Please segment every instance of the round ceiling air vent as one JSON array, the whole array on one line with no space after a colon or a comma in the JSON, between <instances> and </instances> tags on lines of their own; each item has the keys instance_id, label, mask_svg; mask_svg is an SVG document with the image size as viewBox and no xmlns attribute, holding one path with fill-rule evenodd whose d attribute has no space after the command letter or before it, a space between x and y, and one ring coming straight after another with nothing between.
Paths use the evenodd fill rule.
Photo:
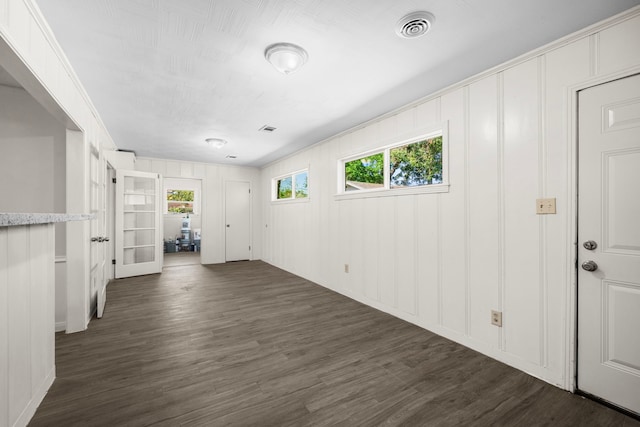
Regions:
<instances>
[{"instance_id":1,"label":"round ceiling air vent","mask_svg":"<svg viewBox=\"0 0 640 427\"><path fill-rule=\"evenodd\" d=\"M396 25L396 33L403 38L417 38L427 33L430 29L435 19L434 15L428 12L418 11L409 14L400 19Z\"/></svg>"}]
</instances>

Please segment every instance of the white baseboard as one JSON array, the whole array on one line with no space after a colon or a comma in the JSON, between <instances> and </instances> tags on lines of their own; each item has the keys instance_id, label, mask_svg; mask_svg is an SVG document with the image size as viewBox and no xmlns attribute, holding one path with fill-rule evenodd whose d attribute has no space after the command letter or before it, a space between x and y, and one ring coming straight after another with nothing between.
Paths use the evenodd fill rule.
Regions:
<instances>
[{"instance_id":1,"label":"white baseboard","mask_svg":"<svg viewBox=\"0 0 640 427\"><path fill-rule=\"evenodd\" d=\"M13 427L20 427L27 426L29 422L35 413L55 379L55 365L34 392L32 398L13 425Z\"/></svg>"},{"instance_id":2,"label":"white baseboard","mask_svg":"<svg viewBox=\"0 0 640 427\"><path fill-rule=\"evenodd\" d=\"M55 332L62 332L66 331L66 322L64 321L62 322L57 322L55 325Z\"/></svg>"}]
</instances>

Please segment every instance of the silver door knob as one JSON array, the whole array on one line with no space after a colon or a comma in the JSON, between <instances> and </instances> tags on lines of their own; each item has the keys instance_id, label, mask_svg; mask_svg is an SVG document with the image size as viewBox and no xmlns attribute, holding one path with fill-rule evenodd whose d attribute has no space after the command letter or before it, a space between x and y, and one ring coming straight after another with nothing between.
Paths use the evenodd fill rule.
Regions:
<instances>
[{"instance_id":1,"label":"silver door knob","mask_svg":"<svg viewBox=\"0 0 640 427\"><path fill-rule=\"evenodd\" d=\"M587 271L592 272L597 270L598 268L598 266L594 261L590 260L589 260L582 263L582 268Z\"/></svg>"},{"instance_id":2,"label":"silver door knob","mask_svg":"<svg viewBox=\"0 0 640 427\"><path fill-rule=\"evenodd\" d=\"M583 243L583 247L588 250L594 250L597 248L597 244L596 242L592 240L588 240Z\"/></svg>"}]
</instances>

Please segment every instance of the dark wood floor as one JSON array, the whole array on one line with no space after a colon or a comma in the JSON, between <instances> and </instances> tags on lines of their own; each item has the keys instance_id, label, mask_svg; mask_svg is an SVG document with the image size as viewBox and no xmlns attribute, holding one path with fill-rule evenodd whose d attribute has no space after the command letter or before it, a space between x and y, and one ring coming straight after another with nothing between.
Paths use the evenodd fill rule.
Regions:
<instances>
[{"instance_id":1,"label":"dark wood floor","mask_svg":"<svg viewBox=\"0 0 640 427\"><path fill-rule=\"evenodd\" d=\"M189 265L196 265L201 263L200 252L176 252L174 253L165 253L163 259L163 267L169 267Z\"/></svg>"},{"instance_id":2,"label":"dark wood floor","mask_svg":"<svg viewBox=\"0 0 640 427\"><path fill-rule=\"evenodd\" d=\"M337 425L351 426L390 425L424 426L493 425L524 426L640 426L639 422L589 400L573 395L415 326L358 303L259 261L210 266L195 265L165 269L163 274L116 281L109 286L105 317L91 322L88 332L56 337L57 379L30 424L34 426L132 426L161 425L314 426Z\"/></svg>"}]
</instances>

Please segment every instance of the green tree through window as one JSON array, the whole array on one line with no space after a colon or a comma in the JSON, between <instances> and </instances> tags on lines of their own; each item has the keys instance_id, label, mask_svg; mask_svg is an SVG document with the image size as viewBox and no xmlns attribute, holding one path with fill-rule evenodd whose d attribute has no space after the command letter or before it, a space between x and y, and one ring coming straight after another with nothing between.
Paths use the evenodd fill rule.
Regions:
<instances>
[{"instance_id":1,"label":"green tree through window","mask_svg":"<svg viewBox=\"0 0 640 427\"><path fill-rule=\"evenodd\" d=\"M272 196L272 200L280 200L307 199L309 196L309 171L305 169L275 178L272 179L273 187L272 187L275 192Z\"/></svg>"},{"instance_id":2,"label":"green tree through window","mask_svg":"<svg viewBox=\"0 0 640 427\"><path fill-rule=\"evenodd\" d=\"M378 153L369 156L354 160L345 163L345 190L347 191L370 188L382 187L384 183L384 176L383 172L384 166L384 153Z\"/></svg>"},{"instance_id":3,"label":"green tree through window","mask_svg":"<svg viewBox=\"0 0 640 427\"><path fill-rule=\"evenodd\" d=\"M194 190L177 190L167 189L167 212L172 213L193 213L194 203Z\"/></svg>"},{"instance_id":4,"label":"green tree through window","mask_svg":"<svg viewBox=\"0 0 640 427\"><path fill-rule=\"evenodd\" d=\"M443 135L437 135L396 146L391 146L385 149L381 148L379 152L344 162L344 192L368 190L377 190L423 186L443 183Z\"/></svg>"},{"instance_id":5,"label":"green tree through window","mask_svg":"<svg viewBox=\"0 0 640 427\"><path fill-rule=\"evenodd\" d=\"M391 187L405 187L442 183L442 136L437 137L390 149L390 162L389 169L390 183Z\"/></svg>"},{"instance_id":6,"label":"green tree through window","mask_svg":"<svg viewBox=\"0 0 640 427\"><path fill-rule=\"evenodd\" d=\"M284 178L277 181L277 199L286 199L291 198L292 194L292 177L288 177Z\"/></svg>"},{"instance_id":7,"label":"green tree through window","mask_svg":"<svg viewBox=\"0 0 640 427\"><path fill-rule=\"evenodd\" d=\"M308 172L304 171L295 175L295 198L304 198L308 197Z\"/></svg>"}]
</instances>

